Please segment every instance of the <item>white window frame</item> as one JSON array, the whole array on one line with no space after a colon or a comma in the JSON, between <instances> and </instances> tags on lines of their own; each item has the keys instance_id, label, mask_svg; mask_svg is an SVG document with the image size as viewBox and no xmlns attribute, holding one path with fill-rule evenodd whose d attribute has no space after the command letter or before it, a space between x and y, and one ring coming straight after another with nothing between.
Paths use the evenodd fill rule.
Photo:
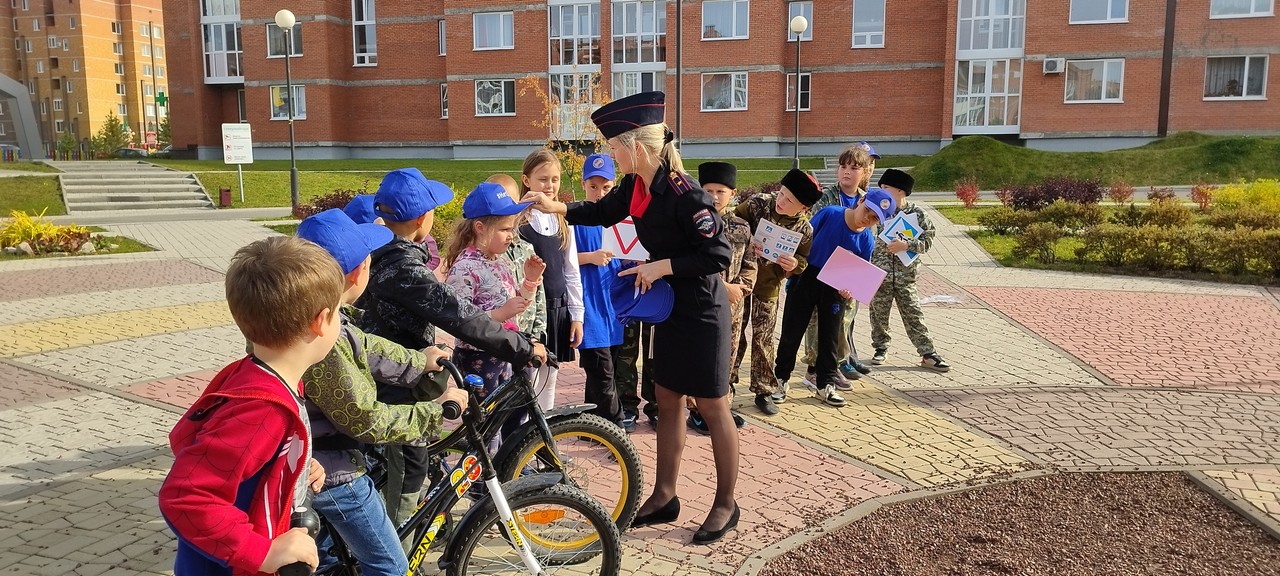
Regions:
<instances>
[{"instance_id":1,"label":"white window frame","mask_svg":"<svg viewBox=\"0 0 1280 576\"><path fill-rule=\"evenodd\" d=\"M475 116L480 117L511 116L515 116L516 112L514 108L515 104L515 79L490 79L488 80L477 80L474 82ZM486 106L489 112L481 113L482 105L480 99L481 83L485 83L485 88L492 88L496 82L500 85L503 102L503 108L502 112L492 112L493 108ZM506 110L508 91L510 89L510 99L513 109L511 110Z\"/></svg>"},{"instance_id":2,"label":"white window frame","mask_svg":"<svg viewBox=\"0 0 1280 576\"><path fill-rule=\"evenodd\" d=\"M146 104L144 113L145 117L150 118L156 118L156 108L154 104Z\"/></svg>"},{"instance_id":3,"label":"white window frame","mask_svg":"<svg viewBox=\"0 0 1280 576\"><path fill-rule=\"evenodd\" d=\"M48 106L47 101L41 99L40 104L41 116L48 116Z\"/></svg>"},{"instance_id":4,"label":"white window frame","mask_svg":"<svg viewBox=\"0 0 1280 576\"><path fill-rule=\"evenodd\" d=\"M80 71L80 63L79 59L73 59L72 63L72 67L74 73Z\"/></svg>"},{"instance_id":5,"label":"white window frame","mask_svg":"<svg viewBox=\"0 0 1280 576\"><path fill-rule=\"evenodd\" d=\"M1207 86L1211 60L1218 60L1244 58L1245 62L1243 67L1244 75L1241 83L1242 87L1241 96L1204 96L1203 101L1230 101L1253 100L1266 100L1266 91L1269 71L1270 59L1268 55L1262 54L1251 54L1246 55L1205 58L1205 82ZM1263 75L1261 83L1262 91L1261 95L1248 95L1250 60L1260 58L1265 62L1262 67Z\"/></svg>"},{"instance_id":6,"label":"white window frame","mask_svg":"<svg viewBox=\"0 0 1280 576\"><path fill-rule=\"evenodd\" d=\"M61 42L62 48L64 52L69 52L70 50L70 41L64 38Z\"/></svg>"},{"instance_id":7,"label":"white window frame","mask_svg":"<svg viewBox=\"0 0 1280 576\"><path fill-rule=\"evenodd\" d=\"M1070 25L1087 24L1101 24L1124 23L1128 23L1129 5L1129 0L1070 0L1069 13L1068 19ZM1075 12L1076 4L1083 2L1089 2L1105 4L1105 9L1106 17L1101 19L1077 19ZM1117 16L1114 15L1117 5L1123 5L1123 16Z\"/></svg>"},{"instance_id":8,"label":"white window frame","mask_svg":"<svg viewBox=\"0 0 1280 576\"><path fill-rule=\"evenodd\" d=\"M63 99L52 99L52 107L53 111L63 111Z\"/></svg>"},{"instance_id":9,"label":"white window frame","mask_svg":"<svg viewBox=\"0 0 1280 576\"><path fill-rule=\"evenodd\" d=\"M114 65L115 74L120 75L124 75L125 71L124 64L117 61Z\"/></svg>"},{"instance_id":10,"label":"white window frame","mask_svg":"<svg viewBox=\"0 0 1280 576\"><path fill-rule=\"evenodd\" d=\"M58 45L58 41L57 36L51 35L47 37L47 47L52 49L53 48L57 48L59 44Z\"/></svg>"},{"instance_id":11,"label":"white window frame","mask_svg":"<svg viewBox=\"0 0 1280 576\"><path fill-rule=\"evenodd\" d=\"M269 101L271 120L288 120L288 107L277 95L288 88L286 85L273 85L269 87ZM295 99L294 114L294 120L306 120L306 106L305 85L292 85L292 93ZM278 99L283 103L277 108L274 102Z\"/></svg>"},{"instance_id":12,"label":"white window frame","mask_svg":"<svg viewBox=\"0 0 1280 576\"><path fill-rule=\"evenodd\" d=\"M442 19L438 21L438 44L439 56L446 56L447 52L447 24L446 20Z\"/></svg>"},{"instance_id":13,"label":"white window frame","mask_svg":"<svg viewBox=\"0 0 1280 576\"><path fill-rule=\"evenodd\" d=\"M700 79L701 90L700 95L700 111L705 112L728 112L749 110L749 77L746 71L739 72L703 73ZM730 91L728 107L724 108L708 108L706 90L709 78L717 76L730 76ZM739 89L742 93L741 106L737 105Z\"/></svg>"},{"instance_id":14,"label":"white window frame","mask_svg":"<svg viewBox=\"0 0 1280 576\"><path fill-rule=\"evenodd\" d=\"M202 19L202 51L206 83L243 83L243 47L242 30L237 15L234 20L223 19L215 22L207 22ZM229 32L236 46L227 45L226 40Z\"/></svg>"},{"instance_id":15,"label":"white window frame","mask_svg":"<svg viewBox=\"0 0 1280 576\"><path fill-rule=\"evenodd\" d=\"M158 39L162 39L162 31L161 27L152 25L151 30L151 34L152 38Z\"/></svg>"},{"instance_id":16,"label":"white window frame","mask_svg":"<svg viewBox=\"0 0 1280 576\"><path fill-rule=\"evenodd\" d=\"M126 91L124 83L116 83L116 95L126 95Z\"/></svg>"},{"instance_id":17,"label":"white window frame","mask_svg":"<svg viewBox=\"0 0 1280 576\"><path fill-rule=\"evenodd\" d=\"M31 41L32 40L26 40L24 41L25 45L25 52L28 53L32 53L33 51L33 45Z\"/></svg>"},{"instance_id":18,"label":"white window frame","mask_svg":"<svg viewBox=\"0 0 1280 576\"><path fill-rule=\"evenodd\" d=\"M141 55L145 57L151 57L151 46L148 44L141 44Z\"/></svg>"},{"instance_id":19,"label":"white window frame","mask_svg":"<svg viewBox=\"0 0 1280 576\"><path fill-rule=\"evenodd\" d=\"M155 72L157 74L155 74L157 78L163 78L164 76L164 67L162 66L157 66Z\"/></svg>"},{"instance_id":20,"label":"white window frame","mask_svg":"<svg viewBox=\"0 0 1280 576\"><path fill-rule=\"evenodd\" d=\"M611 89L614 99L621 98L645 91L664 91L666 78L663 70L642 70L618 71L614 70Z\"/></svg>"},{"instance_id":21,"label":"white window frame","mask_svg":"<svg viewBox=\"0 0 1280 576\"><path fill-rule=\"evenodd\" d=\"M44 60L36 60L36 74L40 74L45 72Z\"/></svg>"},{"instance_id":22,"label":"white window frame","mask_svg":"<svg viewBox=\"0 0 1280 576\"><path fill-rule=\"evenodd\" d=\"M750 27L750 0L706 0L702 3L701 40L706 41L739 40L749 39ZM709 5L713 7L722 7L727 4L730 11L730 17L733 28L728 36L706 37L708 29L706 22L706 12ZM740 9L746 11L745 24L746 29L738 31L739 18L738 13Z\"/></svg>"},{"instance_id":23,"label":"white window frame","mask_svg":"<svg viewBox=\"0 0 1280 576\"><path fill-rule=\"evenodd\" d=\"M144 96L154 96L154 90L152 85L144 83L142 87Z\"/></svg>"},{"instance_id":24,"label":"white window frame","mask_svg":"<svg viewBox=\"0 0 1280 576\"><path fill-rule=\"evenodd\" d=\"M646 79L650 90L665 91L666 51L667 29L665 0L635 0L624 2L615 2L610 6L611 16L611 92L614 99L625 97L645 90ZM634 46L635 50L629 50L628 46Z\"/></svg>"},{"instance_id":25,"label":"white window frame","mask_svg":"<svg viewBox=\"0 0 1280 576\"><path fill-rule=\"evenodd\" d=\"M62 120L55 120L55 133L61 133L65 131L65 122Z\"/></svg>"},{"instance_id":26,"label":"white window frame","mask_svg":"<svg viewBox=\"0 0 1280 576\"><path fill-rule=\"evenodd\" d=\"M111 30L114 35L120 35L122 30L120 21L112 21L111 24Z\"/></svg>"},{"instance_id":27,"label":"white window frame","mask_svg":"<svg viewBox=\"0 0 1280 576\"><path fill-rule=\"evenodd\" d=\"M148 77L152 75L152 70L150 65L144 64L143 67L143 71L142 75Z\"/></svg>"},{"instance_id":28,"label":"white window frame","mask_svg":"<svg viewBox=\"0 0 1280 576\"><path fill-rule=\"evenodd\" d=\"M1027 0L1009 0L1010 12L1006 14L993 14L990 9L1002 0L974 0L971 5L974 11L969 14L963 13L963 7L969 1L961 2L962 10L958 15L957 44L956 60L964 60L1022 58L1025 53L1026 29L1026 10ZM994 43L990 40L997 28L1007 29L1009 36L1008 47L994 47ZM985 46L974 47L974 41L980 36L977 31L981 28L985 29L985 37L989 40ZM966 47L962 45L966 28L969 32L970 46ZM986 15L979 15L978 5L987 5Z\"/></svg>"},{"instance_id":29,"label":"white window frame","mask_svg":"<svg viewBox=\"0 0 1280 576\"><path fill-rule=\"evenodd\" d=\"M40 31L40 22L39 18L33 18L32 21L32 29L37 32Z\"/></svg>"},{"instance_id":30,"label":"white window frame","mask_svg":"<svg viewBox=\"0 0 1280 576\"><path fill-rule=\"evenodd\" d=\"M362 67L373 67L378 65L377 48L377 36L376 7L375 0L352 0L352 24L353 66ZM363 47L360 42L362 28L363 29L365 42Z\"/></svg>"},{"instance_id":31,"label":"white window frame","mask_svg":"<svg viewBox=\"0 0 1280 576\"><path fill-rule=\"evenodd\" d=\"M1069 104L1100 103L1123 103L1124 87L1124 79L1125 59L1091 59L1087 60L1067 60L1064 76L1064 103ZM1070 99L1071 78L1073 66L1079 67L1082 63L1101 63L1102 85L1100 99ZM1119 82L1119 94L1114 97L1108 97L1107 88L1109 74L1114 68L1118 68Z\"/></svg>"},{"instance_id":32,"label":"white window frame","mask_svg":"<svg viewBox=\"0 0 1280 576\"><path fill-rule=\"evenodd\" d=\"M1210 19L1254 18L1259 17L1268 17L1274 15L1274 0L1248 0L1250 5L1248 12L1239 12L1219 13L1215 14L1214 9L1214 5L1228 0L1210 0ZM1258 10L1259 3L1266 3L1266 10Z\"/></svg>"},{"instance_id":33,"label":"white window frame","mask_svg":"<svg viewBox=\"0 0 1280 576\"><path fill-rule=\"evenodd\" d=\"M164 48L161 46L156 46L153 51L153 56L158 59L164 59Z\"/></svg>"},{"instance_id":34,"label":"white window frame","mask_svg":"<svg viewBox=\"0 0 1280 576\"><path fill-rule=\"evenodd\" d=\"M141 23L139 29L140 36L145 37L143 38L149 37L150 33L150 26L146 23Z\"/></svg>"},{"instance_id":35,"label":"white window frame","mask_svg":"<svg viewBox=\"0 0 1280 576\"><path fill-rule=\"evenodd\" d=\"M1027 68L1026 64L1021 58L991 58L956 61L956 80L953 84L952 130L954 134L994 134L1015 133L1020 129L1021 109L1023 98L1022 86ZM957 125L955 121L956 112L959 108L958 102L961 98L970 99L981 99L983 103L981 107L983 115L981 124L971 124ZM983 84L980 92L972 90L973 72L975 62L983 62ZM1000 99L1002 106L1002 124L990 124L993 99ZM1004 84L996 87L994 70L996 62L1003 62L1005 66ZM956 84L961 77L960 66L968 66L968 71L964 76L969 83L964 94L959 93ZM1018 98L1018 105L1015 111L1018 117L1018 123L1008 123L1010 107L1007 101L1011 98ZM1010 91L1014 77L1011 68L1015 62L1019 67L1017 92Z\"/></svg>"},{"instance_id":36,"label":"white window frame","mask_svg":"<svg viewBox=\"0 0 1280 576\"><path fill-rule=\"evenodd\" d=\"M514 13L510 11L503 12L478 12L473 14L473 51L508 50L514 50ZM479 32L481 28L481 19L488 20L497 17L500 33L499 44L488 46L481 46L481 36Z\"/></svg>"},{"instance_id":37,"label":"white window frame","mask_svg":"<svg viewBox=\"0 0 1280 576\"><path fill-rule=\"evenodd\" d=\"M797 15L805 17L808 23L806 30L800 36L802 42L810 42L813 38L814 19L813 14L813 2L809 0L799 1L788 2L788 15L783 27L786 28L787 39L788 43L796 41L796 36L790 29L790 21Z\"/></svg>"},{"instance_id":38,"label":"white window frame","mask_svg":"<svg viewBox=\"0 0 1280 576\"><path fill-rule=\"evenodd\" d=\"M76 29L77 23L76 25L76 20L75 16L69 16L68 19L68 23L69 29Z\"/></svg>"},{"instance_id":39,"label":"white window frame","mask_svg":"<svg viewBox=\"0 0 1280 576\"><path fill-rule=\"evenodd\" d=\"M123 117L127 116L127 106L122 103L118 103L117 108L118 116Z\"/></svg>"},{"instance_id":40,"label":"white window frame","mask_svg":"<svg viewBox=\"0 0 1280 576\"><path fill-rule=\"evenodd\" d=\"M447 82L440 83L440 95L441 119L449 119L448 100L448 88L449 86Z\"/></svg>"},{"instance_id":41,"label":"white window frame","mask_svg":"<svg viewBox=\"0 0 1280 576\"><path fill-rule=\"evenodd\" d=\"M605 48L601 46L600 7L598 3L575 2L548 5L549 32L548 37L551 68L560 70L597 71L603 57L602 52ZM571 57L567 61L563 60L565 45ZM569 27L565 26L564 19L566 12L569 17ZM587 21L586 31L581 26L584 15Z\"/></svg>"},{"instance_id":42,"label":"white window frame","mask_svg":"<svg viewBox=\"0 0 1280 576\"><path fill-rule=\"evenodd\" d=\"M76 113L79 114L83 113L82 103L80 102L76 102Z\"/></svg>"},{"instance_id":43,"label":"white window frame","mask_svg":"<svg viewBox=\"0 0 1280 576\"><path fill-rule=\"evenodd\" d=\"M266 25L267 33L267 59L277 59L285 57L285 52L281 50L278 54L273 51L273 42L283 45L285 32L272 22ZM303 56L301 28L301 22L295 22L289 34L291 46L287 47L291 50L289 56L294 58ZM278 41L273 36L279 36Z\"/></svg>"},{"instance_id":44,"label":"white window frame","mask_svg":"<svg viewBox=\"0 0 1280 576\"><path fill-rule=\"evenodd\" d=\"M887 0L853 0L852 30L853 30L851 47L855 49L874 48L885 48L887 21ZM878 8L882 20L863 20L864 24L869 22L873 25L878 22L879 29L865 29L859 32L859 3L863 9L869 9Z\"/></svg>"},{"instance_id":45,"label":"white window frame","mask_svg":"<svg viewBox=\"0 0 1280 576\"><path fill-rule=\"evenodd\" d=\"M123 55L123 44L120 42L113 42L112 48L113 54L118 55Z\"/></svg>"},{"instance_id":46,"label":"white window frame","mask_svg":"<svg viewBox=\"0 0 1280 576\"><path fill-rule=\"evenodd\" d=\"M63 82L64 86L64 93L73 93L73 80L68 79Z\"/></svg>"},{"instance_id":47,"label":"white window frame","mask_svg":"<svg viewBox=\"0 0 1280 576\"><path fill-rule=\"evenodd\" d=\"M799 99L801 112L810 111L812 103L812 73L805 72L800 74L800 84ZM794 112L796 108L793 96L795 88L796 76L795 72L786 74L786 95L785 110L789 112Z\"/></svg>"}]
</instances>

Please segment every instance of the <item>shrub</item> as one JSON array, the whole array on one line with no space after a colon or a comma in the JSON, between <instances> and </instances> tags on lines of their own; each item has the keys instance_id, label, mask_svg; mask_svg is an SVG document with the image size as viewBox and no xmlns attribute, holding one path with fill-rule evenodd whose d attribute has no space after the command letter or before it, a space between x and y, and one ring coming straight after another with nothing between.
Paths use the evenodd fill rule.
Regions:
<instances>
[{"instance_id":1,"label":"shrub","mask_svg":"<svg viewBox=\"0 0 1280 576\"><path fill-rule=\"evenodd\" d=\"M739 202L743 202L758 194L766 194L775 192L781 189L781 182L769 182L761 184L745 187L739 190L738 194Z\"/></svg>"},{"instance_id":2,"label":"shrub","mask_svg":"<svg viewBox=\"0 0 1280 576\"><path fill-rule=\"evenodd\" d=\"M1216 187L1215 185L1204 183L1198 183L1192 187L1190 195L1191 200L1196 203L1202 212L1207 211L1212 200Z\"/></svg>"},{"instance_id":3,"label":"shrub","mask_svg":"<svg viewBox=\"0 0 1280 576\"><path fill-rule=\"evenodd\" d=\"M1150 270L1164 270L1173 267L1173 257L1175 253L1171 240L1175 235L1186 229L1148 225L1133 231L1129 239L1132 243L1134 258L1137 264Z\"/></svg>"},{"instance_id":4,"label":"shrub","mask_svg":"<svg viewBox=\"0 0 1280 576\"><path fill-rule=\"evenodd\" d=\"M342 209L357 195L366 194L369 182L367 179L360 189L337 189L325 195L313 196L309 202L302 203L293 211L293 216L300 220L332 208Z\"/></svg>"},{"instance_id":5,"label":"shrub","mask_svg":"<svg viewBox=\"0 0 1280 576\"><path fill-rule=\"evenodd\" d=\"M972 176L968 176L955 181L955 196L962 202L966 208L972 208L978 200L980 192L976 179Z\"/></svg>"},{"instance_id":6,"label":"shrub","mask_svg":"<svg viewBox=\"0 0 1280 576\"><path fill-rule=\"evenodd\" d=\"M1190 226L1194 220L1194 216L1190 208L1181 202L1173 201L1155 201L1146 212L1142 222L1147 225L1170 228Z\"/></svg>"},{"instance_id":7,"label":"shrub","mask_svg":"<svg viewBox=\"0 0 1280 576\"><path fill-rule=\"evenodd\" d=\"M1029 211L1017 211L1004 206L993 209L989 212L978 217L979 224L989 230L998 234L1020 233L1028 226L1036 221L1037 213Z\"/></svg>"},{"instance_id":8,"label":"shrub","mask_svg":"<svg viewBox=\"0 0 1280 576\"><path fill-rule=\"evenodd\" d=\"M1018 186L1012 189L1011 194L1010 206L1016 209L1038 210L1058 199L1081 204L1096 203L1102 198L1103 191L1101 184L1096 180L1083 180L1066 177L1048 177L1038 184L1029 186Z\"/></svg>"},{"instance_id":9,"label":"shrub","mask_svg":"<svg viewBox=\"0 0 1280 576\"><path fill-rule=\"evenodd\" d=\"M1084 230L1079 236L1083 245L1075 250L1077 259L1082 262L1089 261L1096 255L1103 264L1114 267L1121 267L1129 258L1134 232L1133 228L1114 224L1101 224Z\"/></svg>"},{"instance_id":10,"label":"shrub","mask_svg":"<svg viewBox=\"0 0 1280 576\"><path fill-rule=\"evenodd\" d=\"M1100 207L1095 204L1078 204L1059 198L1036 213L1037 221L1051 223L1067 231L1073 232L1102 223L1103 213Z\"/></svg>"},{"instance_id":11,"label":"shrub","mask_svg":"<svg viewBox=\"0 0 1280 576\"><path fill-rule=\"evenodd\" d=\"M466 196L465 194L459 194L455 192L454 198L450 203L439 206L435 209L435 220L432 230L432 235L441 246L447 245L448 240L451 235L454 228L454 223L461 217L462 211L462 204Z\"/></svg>"},{"instance_id":12,"label":"shrub","mask_svg":"<svg viewBox=\"0 0 1280 576\"><path fill-rule=\"evenodd\" d=\"M1109 186L1107 194L1112 201L1118 205L1130 202L1135 191L1134 187L1123 181L1119 181Z\"/></svg>"},{"instance_id":13,"label":"shrub","mask_svg":"<svg viewBox=\"0 0 1280 576\"><path fill-rule=\"evenodd\" d=\"M1235 275L1239 275L1246 272L1249 260L1263 240L1263 232L1241 226L1230 230L1217 230L1213 242L1213 258L1215 267L1224 272Z\"/></svg>"},{"instance_id":14,"label":"shrub","mask_svg":"<svg viewBox=\"0 0 1280 576\"><path fill-rule=\"evenodd\" d=\"M1270 273L1273 278L1280 279L1280 229L1264 230L1260 234L1259 242L1256 245L1259 259Z\"/></svg>"},{"instance_id":15,"label":"shrub","mask_svg":"<svg viewBox=\"0 0 1280 576\"><path fill-rule=\"evenodd\" d=\"M1267 213L1280 215L1280 180L1274 179L1261 179L1251 182L1241 181L1219 187L1215 192L1215 206L1219 208L1236 209L1253 208Z\"/></svg>"},{"instance_id":16,"label":"shrub","mask_svg":"<svg viewBox=\"0 0 1280 576\"><path fill-rule=\"evenodd\" d=\"M1131 202L1129 205L1113 213L1110 219L1111 223L1123 226L1136 228L1142 226L1146 218L1146 211Z\"/></svg>"},{"instance_id":17,"label":"shrub","mask_svg":"<svg viewBox=\"0 0 1280 576\"><path fill-rule=\"evenodd\" d=\"M1176 200L1176 195L1172 188L1167 187L1158 188L1152 185L1147 195L1148 201L1157 202Z\"/></svg>"},{"instance_id":18,"label":"shrub","mask_svg":"<svg viewBox=\"0 0 1280 576\"><path fill-rule=\"evenodd\" d=\"M86 227L74 225L56 225L43 219L44 211L34 217L23 211L14 210L10 214L11 220L0 229L0 245L5 247L16 246L25 242L38 254L57 252L75 253L84 243L91 240L91 233Z\"/></svg>"},{"instance_id":19,"label":"shrub","mask_svg":"<svg viewBox=\"0 0 1280 576\"><path fill-rule=\"evenodd\" d=\"M1017 186L1006 184L1004 184L994 193L1002 205L1007 207L1011 206L1014 198L1014 193Z\"/></svg>"},{"instance_id":20,"label":"shrub","mask_svg":"<svg viewBox=\"0 0 1280 576\"><path fill-rule=\"evenodd\" d=\"M1169 245L1173 252L1185 265L1188 270L1196 272L1205 270L1207 265L1213 255L1215 236L1214 230L1198 226L1193 226L1180 229L1170 229Z\"/></svg>"},{"instance_id":21,"label":"shrub","mask_svg":"<svg viewBox=\"0 0 1280 576\"><path fill-rule=\"evenodd\" d=\"M1255 229L1267 229L1280 228L1280 214L1266 212L1251 206L1246 206L1234 209L1225 209L1220 206L1216 206L1206 221L1211 227L1225 229L1233 229L1239 226Z\"/></svg>"},{"instance_id":22,"label":"shrub","mask_svg":"<svg viewBox=\"0 0 1280 576\"><path fill-rule=\"evenodd\" d=\"M1063 235L1063 231L1055 225L1045 222L1036 222L1027 227L1017 238L1016 245L1012 251L1012 255L1016 258L1023 259L1033 256L1042 263L1049 264L1056 261L1056 245Z\"/></svg>"}]
</instances>

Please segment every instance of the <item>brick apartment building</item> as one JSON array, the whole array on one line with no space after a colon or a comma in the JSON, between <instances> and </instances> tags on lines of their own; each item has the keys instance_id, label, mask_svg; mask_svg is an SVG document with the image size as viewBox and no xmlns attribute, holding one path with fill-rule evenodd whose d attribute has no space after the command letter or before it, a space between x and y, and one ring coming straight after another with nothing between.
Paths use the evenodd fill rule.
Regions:
<instances>
[{"instance_id":1,"label":"brick apartment building","mask_svg":"<svg viewBox=\"0 0 1280 576\"><path fill-rule=\"evenodd\" d=\"M167 110L156 105L155 94L166 92L168 82L161 0L10 0L7 7L0 3L0 11L13 25L0 26L0 73L23 85L31 101L40 138L50 150L58 139L70 133L83 147L111 112L120 117L135 135L139 144L144 143L147 131L153 133ZM0 100L0 143L16 144L19 120L13 93ZM27 156L39 155L25 150Z\"/></svg>"},{"instance_id":2,"label":"brick apartment building","mask_svg":"<svg viewBox=\"0 0 1280 576\"><path fill-rule=\"evenodd\" d=\"M1174 131L1280 135L1280 74L1270 72L1280 48L1280 27L1273 0L811 0L682 0L557 0L517 3L476 0L295 0L291 5L223 0L171 2L165 11L170 59L194 65L171 68L174 148L204 157L219 158L221 122L251 122L259 156L286 157L285 36L272 24L275 10L289 7L297 16L292 64L300 157L517 157L552 133L567 140L581 135L591 103L657 87L668 92L668 121L676 127L688 154L705 157L791 155L794 132L796 44L787 24L793 15L805 15L811 24L800 39L800 133L802 154L828 154L850 140L865 139L892 153L929 153L962 134L987 134L1045 149L1104 149L1135 145ZM530 76L560 103L550 110L523 79Z\"/></svg>"}]
</instances>

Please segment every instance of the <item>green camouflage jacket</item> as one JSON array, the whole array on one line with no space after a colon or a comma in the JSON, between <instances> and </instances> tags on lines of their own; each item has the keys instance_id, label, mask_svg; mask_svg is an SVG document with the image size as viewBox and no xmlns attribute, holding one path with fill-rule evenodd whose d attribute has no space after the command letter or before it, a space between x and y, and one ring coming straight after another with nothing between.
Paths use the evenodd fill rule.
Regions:
<instances>
[{"instance_id":1,"label":"green camouflage jacket","mask_svg":"<svg viewBox=\"0 0 1280 576\"><path fill-rule=\"evenodd\" d=\"M529 307L514 319L520 330L528 333L541 342L546 342L546 312L547 304L543 285L539 284L533 301ZM517 287L524 281L524 262L535 253L534 246L516 235L505 254L514 265L511 271Z\"/></svg>"},{"instance_id":2,"label":"green camouflage jacket","mask_svg":"<svg viewBox=\"0 0 1280 576\"><path fill-rule=\"evenodd\" d=\"M875 247L873 251L871 262L891 274L885 281L901 281L914 282L921 262L917 259L910 267L903 265L898 257L887 250L887 246L879 236L883 229L883 225L879 223L876 227ZM936 234L936 230L924 210L914 203L907 202L901 209L900 213L913 213L917 216L921 229L921 233L918 237L908 241L908 249L919 254L925 254L930 248Z\"/></svg>"},{"instance_id":3,"label":"green camouflage jacket","mask_svg":"<svg viewBox=\"0 0 1280 576\"><path fill-rule=\"evenodd\" d=\"M757 269L756 260L751 246L752 232L751 226L743 219L733 214L730 209L721 215L725 225L725 233L733 254L727 269L721 273L722 280L728 284L742 284L750 288L754 287Z\"/></svg>"},{"instance_id":4,"label":"green camouflage jacket","mask_svg":"<svg viewBox=\"0 0 1280 576\"><path fill-rule=\"evenodd\" d=\"M801 233L802 238L795 256L798 264L789 274L800 275L806 267L812 236L812 228L809 221L810 214L807 210L794 217L784 217L775 212L776 192L768 194L758 194L739 204L734 211L735 215L746 221L753 235L760 221L766 219L776 224ZM780 284L789 275L779 265L762 258L758 258L756 277L753 294L763 299L772 300L778 298Z\"/></svg>"}]
</instances>

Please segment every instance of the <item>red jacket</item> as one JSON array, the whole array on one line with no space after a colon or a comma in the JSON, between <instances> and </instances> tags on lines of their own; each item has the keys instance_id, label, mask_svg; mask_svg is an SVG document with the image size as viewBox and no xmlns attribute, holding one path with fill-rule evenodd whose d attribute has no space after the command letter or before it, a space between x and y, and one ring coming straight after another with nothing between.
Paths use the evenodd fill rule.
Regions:
<instances>
[{"instance_id":1,"label":"red jacket","mask_svg":"<svg viewBox=\"0 0 1280 576\"><path fill-rule=\"evenodd\" d=\"M197 574L257 574L274 538L289 529L295 485L305 468L310 439L291 391L272 373L257 365L249 356L224 368L170 432L170 443L176 459L158 494L160 511L179 539L175 571L178 576Z\"/></svg>"}]
</instances>

